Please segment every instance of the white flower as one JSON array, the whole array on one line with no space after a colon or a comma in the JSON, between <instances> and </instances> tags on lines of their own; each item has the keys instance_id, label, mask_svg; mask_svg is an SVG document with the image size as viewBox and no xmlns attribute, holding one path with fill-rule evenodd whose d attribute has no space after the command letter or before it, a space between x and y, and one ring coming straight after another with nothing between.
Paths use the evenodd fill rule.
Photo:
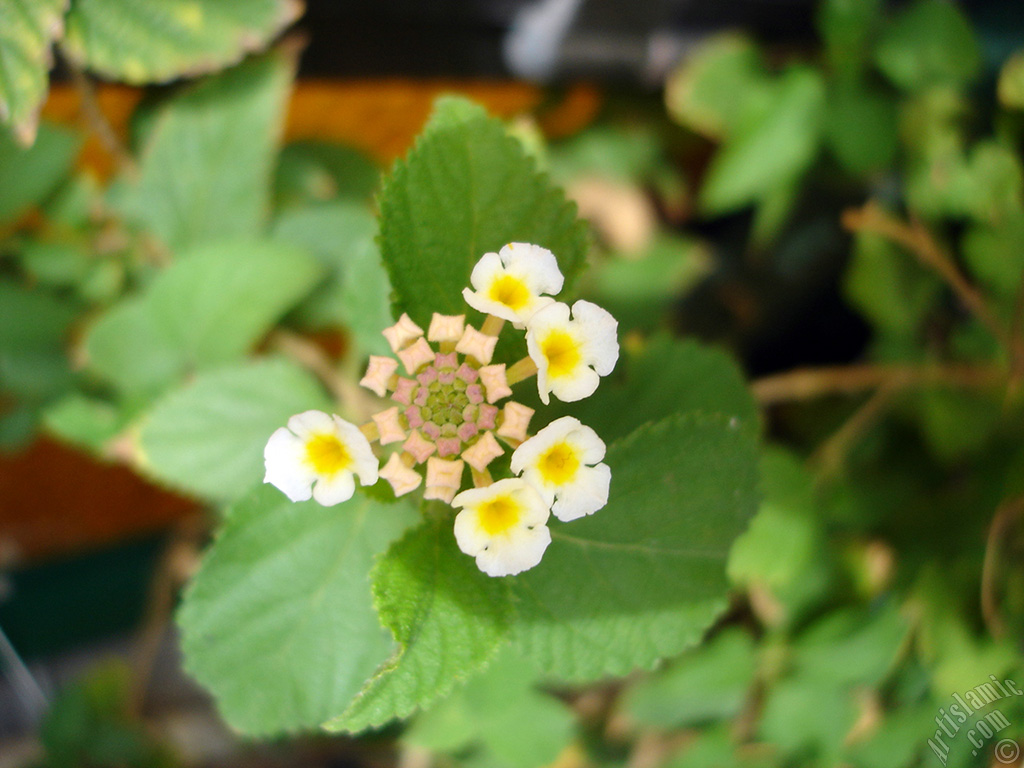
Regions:
<instances>
[{"instance_id":1,"label":"white flower","mask_svg":"<svg viewBox=\"0 0 1024 768\"><path fill-rule=\"evenodd\" d=\"M570 415L552 422L517 448L511 457L511 470L538 489L558 519L567 522L593 513L607 504L611 473L607 464L599 463L604 458L606 446L593 430Z\"/></svg>"},{"instance_id":2,"label":"white flower","mask_svg":"<svg viewBox=\"0 0 1024 768\"><path fill-rule=\"evenodd\" d=\"M586 398L596 390L600 376L609 375L618 360L617 322L610 313L595 304L582 300L574 303L570 321L570 308L565 303L553 303L536 312L528 323L526 337L529 355L538 368L537 379L540 398L546 405L549 401L549 392L566 403Z\"/></svg>"},{"instance_id":3,"label":"white flower","mask_svg":"<svg viewBox=\"0 0 1024 768\"><path fill-rule=\"evenodd\" d=\"M556 294L562 289L564 278L559 269L556 258L549 250L533 244L509 243L498 252L484 254L471 273L471 283L475 291L465 288L462 295L470 306L480 311L512 322L520 329L537 310L551 303L553 299L541 294Z\"/></svg>"},{"instance_id":4,"label":"white flower","mask_svg":"<svg viewBox=\"0 0 1024 768\"><path fill-rule=\"evenodd\" d=\"M455 518L454 531L459 548L465 553L476 558L477 567L491 577L514 575L537 565L552 538L546 524L550 509L537 490L520 478L510 478L497 481L490 486L463 491L452 500L452 506L464 508Z\"/></svg>"},{"instance_id":5,"label":"white flower","mask_svg":"<svg viewBox=\"0 0 1024 768\"><path fill-rule=\"evenodd\" d=\"M304 501L312 497L323 506L331 506L349 499L354 494L355 484L354 475L358 475L361 485L371 485L377 482L379 462L373 454L369 443L358 427L338 417L320 411L312 410L291 417L286 428L280 428L272 434L264 450L266 473L264 481L274 485L293 501Z\"/></svg>"}]
</instances>

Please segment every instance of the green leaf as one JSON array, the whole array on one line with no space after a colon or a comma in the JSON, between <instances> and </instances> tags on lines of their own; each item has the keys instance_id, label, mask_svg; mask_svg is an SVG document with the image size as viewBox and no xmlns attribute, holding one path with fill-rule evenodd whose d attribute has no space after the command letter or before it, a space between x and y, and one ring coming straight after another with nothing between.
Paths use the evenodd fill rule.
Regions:
<instances>
[{"instance_id":1,"label":"green leaf","mask_svg":"<svg viewBox=\"0 0 1024 768\"><path fill-rule=\"evenodd\" d=\"M628 329L642 329L651 330L662 321L674 302L708 273L712 267L710 248L703 241L666 234L656 237L642 253L629 255L617 254L587 272L582 290L587 297L612 313L619 323L620 333Z\"/></svg>"},{"instance_id":2,"label":"green leaf","mask_svg":"<svg viewBox=\"0 0 1024 768\"><path fill-rule=\"evenodd\" d=\"M629 690L623 703L629 716L642 725L660 729L672 729L705 721L731 718L739 713L754 679L756 661L754 641L742 630L733 628L725 630L706 645L690 650L665 669L641 680Z\"/></svg>"},{"instance_id":3,"label":"green leaf","mask_svg":"<svg viewBox=\"0 0 1024 768\"><path fill-rule=\"evenodd\" d=\"M217 238L257 234L263 229L269 208L274 158L292 76L293 63L283 55L275 54L250 62L181 90L154 113L141 153L138 179L126 178L116 202L127 218L158 236L173 252Z\"/></svg>"},{"instance_id":4,"label":"green leaf","mask_svg":"<svg viewBox=\"0 0 1024 768\"><path fill-rule=\"evenodd\" d=\"M275 206L279 207L340 199L367 202L378 188L381 174L375 163L360 151L352 147L315 141L300 141L287 144L279 154L274 185Z\"/></svg>"},{"instance_id":5,"label":"green leaf","mask_svg":"<svg viewBox=\"0 0 1024 768\"><path fill-rule=\"evenodd\" d=\"M795 676L779 682L769 692L759 727L759 735L767 742L775 745L786 753L801 753L806 749L823 756L823 764L836 764L836 757L858 714L853 693L847 688L811 678ZM814 764L806 759L799 764Z\"/></svg>"},{"instance_id":6,"label":"green leaf","mask_svg":"<svg viewBox=\"0 0 1024 768\"><path fill-rule=\"evenodd\" d=\"M825 94L821 75L813 69L795 66L783 74L769 103L755 115L741 123L712 160L700 193L700 205L707 214L714 215L731 212L758 199L784 181L799 176L808 166L817 152L825 109Z\"/></svg>"},{"instance_id":7,"label":"green leaf","mask_svg":"<svg viewBox=\"0 0 1024 768\"><path fill-rule=\"evenodd\" d=\"M323 272L317 263L303 252L285 244L253 240L229 240L201 247L183 255L153 279L145 289L109 309L91 328L84 344L91 368L126 390L155 390L184 373L230 362L243 356L287 309L309 291Z\"/></svg>"},{"instance_id":8,"label":"green leaf","mask_svg":"<svg viewBox=\"0 0 1024 768\"><path fill-rule=\"evenodd\" d=\"M78 392L71 392L58 400L46 409L43 415L43 425L50 434L75 446L82 447L100 454L109 441L117 435L124 426L125 416L118 408L107 402L88 397Z\"/></svg>"},{"instance_id":9,"label":"green leaf","mask_svg":"<svg viewBox=\"0 0 1024 768\"><path fill-rule=\"evenodd\" d=\"M106 661L94 667L60 691L40 724L39 739L45 751L43 764L49 768L67 768L71 766L99 765L118 766L125 768L173 768L179 764L175 755L167 748L156 741L144 722L133 713L130 703L133 692L131 669L122 661Z\"/></svg>"},{"instance_id":10,"label":"green leaf","mask_svg":"<svg viewBox=\"0 0 1024 768\"><path fill-rule=\"evenodd\" d=\"M553 697L536 690L535 673L527 662L506 648L482 674L472 678L443 701L417 716L402 738L404 742L427 750L451 754L477 748L487 755L489 763L514 768L533 768L552 764L572 738L574 727L573 713L567 706Z\"/></svg>"},{"instance_id":11,"label":"green leaf","mask_svg":"<svg viewBox=\"0 0 1024 768\"><path fill-rule=\"evenodd\" d=\"M941 294L942 284L911 257L882 236L862 232L855 237L852 260L845 277L844 291L849 301L879 329L889 333L912 337L917 331L928 312L934 307Z\"/></svg>"},{"instance_id":12,"label":"green leaf","mask_svg":"<svg viewBox=\"0 0 1024 768\"><path fill-rule=\"evenodd\" d=\"M691 341L676 341L666 337L657 337L640 353L631 353L619 362L619 368L591 397L579 402L557 407L556 415L573 415L592 428L608 443L624 437L646 422L659 420L681 413L723 414L738 419L745 428L757 431L758 411L736 362L726 352Z\"/></svg>"},{"instance_id":13,"label":"green leaf","mask_svg":"<svg viewBox=\"0 0 1024 768\"><path fill-rule=\"evenodd\" d=\"M513 580L518 613L512 639L545 674L570 681L589 681L648 667L693 645L724 607L728 587L724 568L730 545L747 524L756 504L756 446L753 435L736 420L720 416L689 415L672 417L642 428L611 446L605 460L612 472L609 504L591 516L568 524L551 523L553 541L540 565Z\"/></svg>"},{"instance_id":14,"label":"green leaf","mask_svg":"<svg viewBox=\"0 0 1024 768\"><path fill-rule=\"evenodd\" d=\"M0 390L12 392L28 400L38 402L61 393L72 381L69 361L65 349L69 327L76 314L74 307L43 291L25 289L8 282L0 281Z\"/></svg>"},{"instance_id":15,"label":"green leaf","mask_svg":"<svg viewBox=\"0 0 1024 768\"><path fill-rule=\"evenodd\" d=\"M139 425L137 443L140 464L147 474L189 493L217 501L228 501L238 497L263 476L263 450L270 435L293 415L311 409L331 411L331 403L314 377L306 371L283 359L268 359L204 373L160 399Z\"/></svg>"},{"instance_id":16,"label":"green leaf","mask_svg":"<svg viewBox=\"0 0 1024 768\"><path fill-rule=\"evenodd\" d=\"M664 162L660 141L655 131L650 126L634 126L624 127L598 124L551 148L549 162L552 176L561 182L567 182L579 177L596 175L622 182L642 183L657 173Z\"/></svg>"},{"instance_id":17,"label":"green leaf","mask_svg":"<svg viewBox=\"0 0 1024 768\"><path fill-rule=\"evenodd\" d=\"M390 286L375 239L378 229L376 219L364 204L337 202L310 207L294 207L283 212L276 221L273 230L273 237L304 248L326 267L329 276L322 286L305 301L296 313L297 320L313 328L342 326L350 332L361 353L392 354L381 331L393 323L389 304Z\"/></svg>"},{"instance_id":18,"label":"green leaf","mask_svg":"<svg viewBox=\"0 0 1024 768\"><path fill-rule=\"evenodd\" d=\"M329 730L360 731L412 714L417 708L426 707L451 691L457 683L483 668L495 655L508 633L511 610L507 580L488 577L478 570L473 560L457 548L450 520L429 520L394 544L373 570L373 591L375 604L382 623L390 629L401 649L381 667L344 713L324 726Z\"/></svg>"},{"instance_id":19,"label":"green leaf","mask_svg":"<svg viewBox=\"0 0 1024 768\"><path fill-rule=\"evenodd\" d=\"M825 46L826 58L833 71L844 80L851 81L862 74L869 57L871 39L881 18L882 0L826 0L819 5L816 22Z\"/></svg>"},{"instance_id":20,"label":"green leaf","mask_svg":"<svg viewBox=\"0 0 1024 768\"><path fill-rule=\"evenodd\" d=\"M824 533L818 520L813 489L814 479L796 457L780 449L765 449L759 464L763 501L749 528L736 540L729 558L728 570L730 578L738 584L753 584L774 589L788 586L801 577L812 559L824 544Z\"/></svg>"},{"instance_id":21,"label":"green leaf","mask_svg":"<svg viewBox=\"0 0 1024 768\"><path fill-rule=\"evenodd\" d=\"M255 736L313 728L342 710L367 677L393 647L373 612L367 575L373 559L415 519L415 512L403 503L383 505L360 495L341 506L323 507L313 501L293 503L272 486L261 486L228 510L226 520L186 593L178 617L187 671L212 692L225 719L235 729Z\"/></svg>"},{"instance_id":22,"label":"green leaf","mask_svg":"<svg viewBox=\"0 0 1024 768\"><path fill-rule=\"evenodd\" d=\"M0 226L16 220L31 207L39 204L56 189L59 184L69 173L81 145L81 136L66 129L43 122L39 130L32 148L19 147L6 133L0 132Z\"/></svg>"},{"instance_id":23,"label":"green leaf","mask_svg":"<svg viewBox=\"0 0 1024 768\"><path fill-rule=\"evenodd\" d=\"M1001 424L1003 411L1001 398L950 389L930 389L921 393L914 403L923 437L935 456L942 462L952 462L977 453L990 444Z\"/></svg>"},{"instance_id":24,"label":"green leaf","mask_svg":"<svg viewBox=\"0 0 1024 768\"><path fill-rule=\"evenodd\" d=\"M245 54L262 48L301 13L302 5L292 0L162 0L156 3L145 0L74 0L66 22L67 28L62 47L73 60L107 77L135 84L158 82L216 71L240 60Z\"/></svg>"},{"instance_id":25,"label":"green leaf","mask_svg":"<svg viewBox=\"0 0 1024 768\"><path fill-rule=\"evenodd\" d=\"M462 314L467 310L461 291L468 286L471 269L486 252L496 251L509 242L531 242L552 250L566 279L571 281L585 261L586 225L576 219L574 205L536 169L517 141L507 135L500 121L484 116L478 108L458 110L453 107L437 114L406 159L397 163L380 196L382 254L395 291L395 310L408 312L415 322L426 328L433 313Z\"/></svg>"},{"instance_id":26,"label":"green leaf","mask_svg":"<svg viewBox=\"0 0 1024 768\"><path fill-rule=\"evenodd\" d=\"M734 133L737 127L752 110L759 110L771 99L772 83L764 71L759 50L751 39L734 32L715 36L701 43L695 52L688 56L670 78L666 86L666 104L669 114L680 123L712 139L722 139Z\"/></svg>"},{"instance_id":27,"label":"green leaf","mask_svg":"<svg viewBox=\"0 0 1024 768\"><path fill-rule=\"evenodd\" d=\"M899 606L891 602L872 612L855 609L835 611L811 627L802 635L794 648L792 662L799 674L809 679L850 686L857 685L874 686L880 683L895 662L910 630L909 621L900 614Z\"/></svg>"},{"instance_id":28,"label":"green leaf","mask_svg":"<svg viewBox=\"0 0 1024 768\"><path fill-rule=\"evenodd\" d=\"M997 90L999 100L1004 107L1017 110L1024 109L1024 50L1018 50L1006 60L1000 73Z\"/></svg>"},{"instance_id":29,"label":"green leaf","mask_svg":"<svg viewBox=\"0 0 1024 768\"><path fill-rule=\"evenodd\" d=\"M68 5L68 0L0 0L0 95L0 120L11 125L18 140L23 145L31 145L35 138L39 111L47 93L49 68L52 64L51 44L62 31L63 17Z\"/></svg>"},{"instance_id":30,"label":"green leaf","mask_svg":"<svg viewBox=\"0 0 1024 768\"><path fill-rule=\"evenodd\" d=\"M825 138L832 152L846 170L856 176L885 169L893 162L898 145L898 133L896 104L883 94L858 86L837 86L829 94L829 102L825 120Z\"/></svg>"},{"instance_id":31,"label":"green leaf","mask_svg":"<svg viewBox=\"0 0 1024 768\"><path fill-rule=\"evenodd\" d=\"M967 230L962 241L962 250L966 261L975 277L994 293L1008 302L1014 300L1024 275L1024 211L1008 215L994 225L978 224Z\"/></svg>"},{"instance_id":32,"label":"green leaf","mask_svg":"<svg viewBox=\"0 0 1024 768\"><path fill-rule=\"evenodd\" d=\"M982 63L980 47L970 23L958 6L950 0L917 0L886 27L875 51L875 61L881 71L896 85L907 90L915 90L934 84L968 85L980 74Z\"/></svg>"},{"instance_id":33,"label":"green leaf","mask_svg":"<svg viewBox=\"0 0 1024 768\"><path fill-rule=\"evenodd\" d=\"M1018 215L1024 211L1024 170L1015 150L996 141L987 140L979 142L972 148L967 166L968 180L964 204L969 213L977 220L997 223L1009 216Z\"/></svg>"}]
</instances>

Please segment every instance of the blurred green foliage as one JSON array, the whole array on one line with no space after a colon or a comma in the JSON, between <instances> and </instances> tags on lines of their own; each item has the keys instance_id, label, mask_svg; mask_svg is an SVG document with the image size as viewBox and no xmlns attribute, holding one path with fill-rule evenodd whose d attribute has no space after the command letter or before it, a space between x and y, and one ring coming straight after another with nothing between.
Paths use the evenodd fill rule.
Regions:
<instances>
[{"instance_id":1,"label":"blurred green foliage","mask_svg":"<svg viewBox=\"0 0 1024 768\"><path fill-rule=\"evenodd\" d=\"M212 69L219 73L146 99L133 120L132 160L107 184L73 167L81 136L44 123L29 150L0 137L0 442L25 443L38 428L95 454L128 461L140 472L222 511L222 524L179 613L188 670L210 690L231 726L261 737L316 728L357 732L411 716L399 743L444 765L510 768L552 764L684 766L984 766L999 738L1020 738L1024 696L999 697L960 722L942 716L992 679L1022 681L1024 430L1022 424L1024 237L1024 50L987 73L979 39L959 6L946 0L919 0L891 9L871 0L823 0L818 9L819 50L792 56L734 32L708 39L681 64L666 88L667 117L607 121L559 143L503 124L464 99L442 98L414 148L383 181L374 163L351 149L308 141L278 146L295 62L278 50L223 68L272 36L288 16L284 3L198 3L73 2L61 49L92 70L140 83ZM609 307L620 321L623 359L593 399L544 412L575 415L606 439L614 475L610 507L578 524L546 556L544 567L509 580L486 580L454 548L449 529L379 486L337 510L291 502L259 483L265 438L294 411L330 407L355 420L368 412L354 385L393 313L457 312L474 260L509 240L538 241L556 252L573 293ZM733 354L677 335L681 306L731 270L754 269L775 278L814 272L822 217L839 235L841 296L871 330L864 358L842 367L747 383ZM82 764L164 765L121 719L107 683L85 683L54 709L44 735L52 754L99 755ZM0 101L22 140L30 136L46 42L2 21L21 3L0 0L0 45L18 45L34 79L23 93L0 79ZM153 26L170 23L203 27L182 47L153 44ZM738 267L708 231L741 222ZM998 710L1014 728L977 742L979 719ZM731 295L750 325L772 321L755 299ZM94 743L110 728L135 752L110 756ZM594 188L618 201L608 209L586 207ZM132 45L110 46L123 27Z\"/></svg>"}]
</instances>

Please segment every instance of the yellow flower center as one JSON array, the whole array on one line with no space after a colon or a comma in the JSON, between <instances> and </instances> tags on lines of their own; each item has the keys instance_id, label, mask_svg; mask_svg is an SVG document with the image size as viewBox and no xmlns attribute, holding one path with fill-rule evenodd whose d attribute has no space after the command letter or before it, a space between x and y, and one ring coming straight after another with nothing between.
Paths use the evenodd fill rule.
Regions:
<instances>
[{"instance_id":1,"label":"yellow flower center","mask_svg":"<svg viewBox=\"0 0 1024 768\"><path fill-rule=\"evenodd\" d=\"M501 496L482 504L478 509L479 525L487 535L492 536L504 533L518 523L522 510L520 505L510 496Z\"/></svg>"},{"instance_id":2,"label":"yellow flower center","mask_svg":"<svg viewBox=\"0 0 1024 768\"><path fill-rule=\"evenodd\" d=\"M346 448L336 436L331 434L318 434L310 438L306 444L306 459L318 475L330 476L349 467L353 461Z\"/></svg>"},{"instance_id":3,"label":"yellow flower center","mask_svg":"<svg viewBox=\"0 0 1024 768\"><path fill-rule=\"evenodd\" d=\"M561 330L555 330L549 333L541 345L541 351L548 362L548 377L557 378L573 374L580 363L582 357L577 343L569 333Z\"/></svg>"},{"instance_id":4,"label":"yellow flower center","mask_svg":"<svg viewBox=\"0 0 1024 768\"><path fill-rule=\"evenodd\" d=\"M502 275L491 284L489 291L489 299L505 305L514 310L518 310L524 307L530 301L530 292L522 280L510 275Z\"/></svg>"},{"instance_id":5,"label":"yellow flower center","mask_svg":"<svg viewBox=\"0 0 1024 768\"><path fill-rule=\"evenodd\" d=\"M564 485L573 479L580 465L580 461L573 447L564 442L555 445L541 457L538 463L538 469L545 482L554 485Z\"/></svg>"}]
</instances>

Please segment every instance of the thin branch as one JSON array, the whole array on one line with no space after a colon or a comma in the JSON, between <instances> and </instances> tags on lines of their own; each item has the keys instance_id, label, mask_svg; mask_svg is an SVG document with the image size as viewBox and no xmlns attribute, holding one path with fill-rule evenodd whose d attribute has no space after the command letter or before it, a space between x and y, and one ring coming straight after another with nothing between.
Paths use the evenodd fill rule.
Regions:
<instances>
[{"instance_id":1,"label":"thin branch","mask_svg":"<svg viewBox=\"0 0 1024 768\"><path fill-rule=\"evenodd\" d=\"M990 633L996 640L1005 636L1006 628L997 604L996 591L996 582L998 574L998 556L999 546L1012 526L1024 512L1024 495L1004 502L997 508L988 532L981 579L981 610L984 622Z\"/></svg>"},{"instance_id":2,"label":"thin branch","mask_svg":"<svg viewBox=\"0 0 1024 768\"><path fill-rule=\"evenodd\" d=\"M68 59L67 64L75 87L80 97L81 107L87 123L102 145L113 158L121 169L134 176L138 171L136 160L124 144L100 108L95 84L82 68Z\"/></svg>"},{"instance_id":3,"label":"thin branch","mask_svg":"<svg viewBox=\"0 0 1024 768\"><path fill-rule=\"evenodd\" d=\"M936 272L950 287L966 307L990 330L1000 343L1012 352L1010 335L981 293L967 281L951 257L941 248L927 228L919 221L905 222L891 216L873 201L869 201L861 209L849 209L842 215L842 224L848 230L874 233L902 246L915 255L922 264Z\"/></svg>"},{"instance_id":4,"label":"thin branch","mask_svg":"<svg viewBox=\"0 0 1024 768\"><path fill-rule=\"evenodd\" d=\"M178 590L192 575L197 567L201 542L208 532L210 521L205 515L197 514L182 520L176 527L171 538L166 545L150 581L144 616L138 632L134 650L133 667L134 672L129 697L129 710L136 715L141 712L154 668L172 617Z\"/></svg>"},{"instance_id":5,"label":"thin branch","mask_svg":"<svg viewBox=\"0 0 1024 768\"><path fill-rule=\"evenodd\" d=\"M890 405L897 390L890 384L883 384L845 421L839 429L820 445L811 458L811 462L818 465L824 475L835 476L842 470L849 452L859 439L876 423Z\"/></svg>"},{"instance_id":6,"label":"thin branch","mask_svg":"<svg viewBox=\"0 0 1024 768\"><path fill-rule=\"evenodd\" d=\"M849 395L886 386L895 390L942 385L959 388L980 389L998 386L1006 381L1007 371L996 366L986 367L959 365L944 366L882 365L865 364L859 365L800 369L780 374L771 375L754 381L751 386L755 398L763 405L815 398L830 395Z\"/></svg>"}]
</instances>

